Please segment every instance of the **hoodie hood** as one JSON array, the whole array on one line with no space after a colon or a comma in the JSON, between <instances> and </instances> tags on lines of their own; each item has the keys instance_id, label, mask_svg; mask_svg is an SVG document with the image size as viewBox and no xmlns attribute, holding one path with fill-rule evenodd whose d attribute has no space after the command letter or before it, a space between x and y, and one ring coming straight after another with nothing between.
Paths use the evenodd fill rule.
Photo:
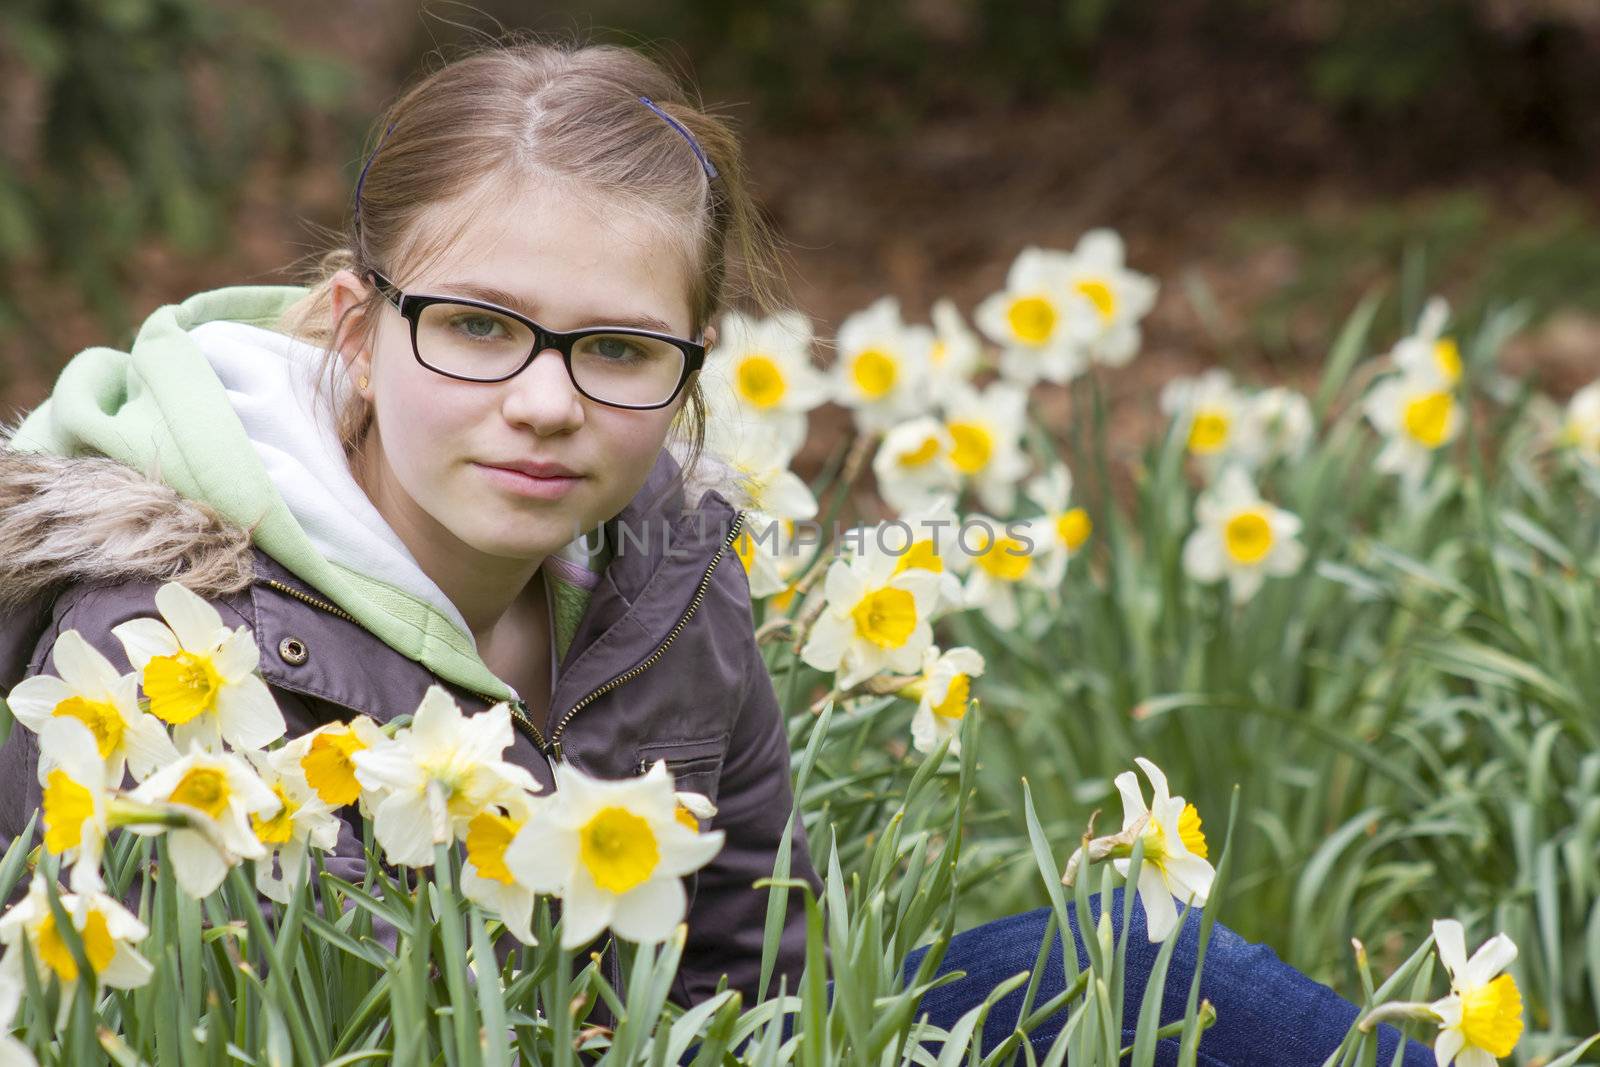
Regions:
<instances>
[{"instance_id":1,"label":"hoodie hood","mask_svg":"<svg viewBox=\"0 0 1600 1067\"><path fill-rule=\"evenodd\" d=\"M458 685L510 699L515 694L483 664L462 615L422 570L351 476L332 426L331 408L312 399L319 349L275 330L282 315L308 291L297 287L233 287L206 292L158 310L141 326L130 352L95 347L79 353L63 370L50 396L13 430L0 462L0 607L13 606L69 581L182 578L201 595L223 595L251 584L251 542L396 650ZM570 636L597 575L578 544L549 561L557 630Z\"/></svg>"}]
</instances>

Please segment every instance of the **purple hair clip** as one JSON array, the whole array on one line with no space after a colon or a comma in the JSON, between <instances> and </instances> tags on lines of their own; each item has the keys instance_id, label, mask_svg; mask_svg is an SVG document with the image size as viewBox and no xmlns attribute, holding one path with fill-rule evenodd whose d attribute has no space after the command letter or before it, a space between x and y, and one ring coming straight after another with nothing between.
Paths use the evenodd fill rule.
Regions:
<instances>
[{"instance_id":1,"label":"purple hair clip","mask_svg":"<svg viewBox=\"0 0 1600 1067\"><path fill-rule=\"evenodd\" d=\"M355 187L354 198L354 217L353 222L354 228L359 235L360 228L360 218L361 194L365 179L372 163L382 146L394 129L396 124L392 122L388 126L373 152L367 159L362 168Z\"/></svg>"},{"instance_id":2,"label":"purple hair clip","mask_svg":"<svg viewBox=\"0 0 1600 1067\"><path fill-rule=\"evenodd\" d=\"M709 179L717 179L718 172L694 137L684 125L669 115L646 96L639 96L639 100L664 120L685 139L701 163Z\"/></svg>"}]
</instances>

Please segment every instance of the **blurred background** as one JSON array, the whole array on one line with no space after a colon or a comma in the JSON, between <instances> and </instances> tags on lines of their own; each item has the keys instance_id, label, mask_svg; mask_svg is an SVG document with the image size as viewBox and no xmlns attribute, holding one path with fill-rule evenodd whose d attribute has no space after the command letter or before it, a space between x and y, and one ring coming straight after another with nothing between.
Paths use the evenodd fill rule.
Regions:
<instances>
[{"instance_id":1,"label":"blurred background","mask_svg":"<svg viewBox=\"0 0 1600 1067\"><path fill-rule=\"evenodd\" d=\"M1126 236L1131 264L1163 282L1141 359L1106 376L1111 404L1154 421L1150 384L1213 364L1302 385L1313 377L1339 322L1368 290L1387 294L1379 342L1398 336L1403 292L1442 291L1469 322L1495 304L1523 302L1531 322L1502 365L1562 397L1600 372L1600 7L1598 0L613 0L588 4L478 0L475 4L305 0L5 0L0 14L0 417L37 403L69 356L89 344L123 344L152 308L219 285L297 281L296 267L325 246L321 228L348 225L351 189L377 112L416 73L496 26L645 46L689 74L745 134L757 188L793 255L795 300L826 338L845 315L888 292L916 319L945 294L969 314L1027 244L1068 249L1088 227L1111 226Z\"/></svg>"}]
</instances>

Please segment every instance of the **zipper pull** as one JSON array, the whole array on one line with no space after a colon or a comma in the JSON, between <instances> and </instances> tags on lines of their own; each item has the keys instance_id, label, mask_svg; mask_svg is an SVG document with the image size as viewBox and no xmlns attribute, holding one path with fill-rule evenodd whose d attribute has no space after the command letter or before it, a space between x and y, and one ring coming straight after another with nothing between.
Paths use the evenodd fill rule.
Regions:
<instances>
[{"instance_id":1,"label":"zipper pull","mask_svg":"<svg viewBox=\"0 0 1600 1067\"><path fill-rule=\"evenodd\" d=\"M549 745L546 750L546 756L551 760L557 762L561 761L562 757L562 747L559 741Z\"/></svg>"}]
</instances>

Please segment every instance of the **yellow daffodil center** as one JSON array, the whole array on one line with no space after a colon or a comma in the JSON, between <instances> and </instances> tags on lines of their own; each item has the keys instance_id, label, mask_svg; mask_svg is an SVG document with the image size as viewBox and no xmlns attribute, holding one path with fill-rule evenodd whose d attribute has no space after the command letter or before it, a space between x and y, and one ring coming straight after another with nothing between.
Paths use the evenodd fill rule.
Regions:
<instances>
[{"instance_id":1,"label":"yellow daffodil center","mask_svg":"<svg viewBox=\"0 0 1600 1067\"><path fill-rule=\"evenodd\" d=\"M924 466L937 458L941 451L941 443L937 437L929 434L917 448L901 455L898 461L903 468L915 468Z\"/></svg>"},{"instance_id":2,"label":"yellow daffodil center","mask_svg":"<svg viewBox=\"0 0 1600 1067\"><path fill-rule=\"evenodd\" d=\"M1056 309L1050 301L1040 296L1026 296L1012 301L1007 311L1007 320L1013 334L1019 340L1028 345L1040 346L1048 342L1055 330L1057 316Z\"/></svg>"},{"instance_id":3,"label":"yellow daffodil center","mask_svg":"<svg viewBox=\"0 0 1600 1067\"><path fill-rule=\"evenodd\" d=\"M1092 531L1092 522L1086 511L1080 507L1075 507L1058 515L1055 524L1056 533L1059 539L1069 552L1076 552L1088 539Z\"/></svg>"},{"instance_id":4,"label":"yellow daffodil center","mask_svg":"<svg viewBox=\"0 0 1600 1067\"><path fill-rule=\"evenodd\" d=\"M79 973L75 959L57 927L53 913L47 913L40 925L37 940L39 958L51 968L63 983L76 982ZM116 946L110 934L104 914L97 910L90 910L83 928L79 933L87 959L94 972L101 973L109 966L115 955Z\"/></svg>"},{"instance_id":5,"label":"yellow daffodil center","mask_svg":"<svg viewBox=\"0 0 1600 1067\"><path fill-rule=\"evenodd\" d=\"M1207 858L1208 849L1202 828L1202 821L1195 806L1188 803L1181 812L1179 820L1179 835L1185 847L1189 852L1202 859Z\"/></svg>"},{"instance_id":6,"label":"yellow daffodil center","mask_svg":"<svg viewBox=\"0 0 1600 1067\"><path fill-rule=\"evenodd\" d=\"M1502 974L1490 982L1460 994L1462 1005L1461 1033L1470 1046L1480 1049L1499 1059L1511 1054L1523 1030L1523 1005L1519 990L1511 974Z\"/></svg>"},{"instance_id":7,"label":"yellow daffodil center","mask_svg":"<svg viewBox=\"0 0 1600 1067\"><path fill-rule=\"evenodd\" d=\"M755 559L755 550L754 541L748 532L742 530L734 545L736 555L747 575L751 572Z\"/></svg>"},{"instance_id":8,"label":"yellow daffodil center","mask_svg":"<svg viewBox=\"0 0 1600 1067\"><path fill-rule=\"evenodd\" d=\"M856 355L851 365L852 378L862 395L869 399L880 399L889 393L895 385L898 377L898 365L893 356L880 349L867 349Z\"/></svg>"},{"instance_id":9,"label":"yellow daffodil center","mask_svg":"<svg viewBox=\"0 0 1600 1067\"><path fill-rule=\"evenodd\" d=\"M351 729L321 732L313 738L306 754L299 763L308 783L323 802L335 806L347 805L355 802L360 794L360 785L356 778L352 755L367 747Z\"/></svg>"},{"instance_id":10,"label":"yellow daffodil center","mask_svg":"<svg viewBox=\"0 0 1600 1067\"><path fill-rule=\"evenodd\" d=\"M1015 582L1021 580L1028 572L1032 559L1023 542L1008 536L1000 536L989 543L975 558L976 564L992 577L1005 582Z\"/></svg>"},{"instance_id":11,"label":"yellow daffodil center","mask_svg":"<svg viewBox=\"0 0 1600 1067\"><path fill-rule=\"evenodd\" d=\"M1113 291L1105 281L1098 279L1082 279L1075 284L1075 290L1092 304L1104 322L1108 322L1114 318L1116 310L1116 300Z\"/></svg>"},{"instance_id":12,"label":"yellow daffodil center","mask_svg":"<svg viewBox=\"0 0 1600 1067\"><path fill-rule=\"evenodd\" d=\"M1433 354L1436 365L1447 382L1454 383L1460 379L1462 372L1462 359L1458 344L1453 338L1440 338L1434 343Z\"/></svg>"},{"instance_id":13,"label":"yellow daffodil center","mask_svg":"<svg viewBox=\"0 0 1600 1067\"><path fill-rule=\"evenodd\" d=\"M466 841L467 857L481 877L509 885L515 880L505 863L505 851L523 823L492 811L482 811L469 821Z\"/></svg>"},{"instance_id":14,"label":"yellow daffodil center","mask_svg":"<svg viewBox=\"0 0 1600 1067\"><path fill-rule=\"evenodd\" d=\"M1231 420L1228 411L1214 408L1202 408L1195 411L1191 423L1187 444L1190 451L1202 455L1215 453L1226 445L1231 431Z\"/></svg>"},{"instance_id":15,"label":"yellow daffodil center","mask_svg":"<svg viewBox=\"0 0 1600 1067\"><path fill-rule=\"evenodd\" d=\"M1227 522L1224 529L1224 541L1226 550L1233 561L1239 564L1249 565L1261 562L1273 548L1274 536L1265 509L1255 508L1236 513Z\"/></svg>"},{"instance_id":16,"label":"yellow daffodil center","mask_svg":"<svg viewBox=\"0 0 1600 1067\"><path fill-rule=\"evenodd\" d=\"M1449 431L1454 399L1449 392L1440 391L1424 394L1406 402L1403 414L1403 426L1406 433L1417 442L1430 449L1439 448L1445 441Z\"/></svg>"},{"instance_id":17,"label":"yellow daffodil center","mask_svg":"<svg viewBox=\"0 0 1600 1067\"><path fill-rule=\"evenodd\" d=\"M898 559L895 570L896 574L909 570L923 570L941 574L944 569L942 558L938 555L933 539L924 539L912 543Z\"/></svg>"},{"instance_id":18,"label":"yellow daffodil center","mask_svg":"<svg viewBox=\"0 0 1600 1067\"><path fill-rule=\"evenodd\" d=\"M908 590L885 586L863 597L850 612L855 625L857 636L881 648L898 648L904 645L914 630L917 622L915 599Z\"/></svg>"},{"instance_id":19,"label":"yellow daffodil center","mask_svg":"<svg viewBox=\"0 0 1600 1067\"><path fill-rule=\"evenodd\" d=\"M580 860L598 887L616 894L626 893L648 880L658 865L660 857L656 837L646 820L622 807L612 806L600 810L584 824L579 833Z\"/></svg>"},{"instance_id":20,"label":"yellow daffodil center","mask_svg":"<svg viewBox=\"0 0 1600 1067\"><path fill-rule=\"evenodd\" d=\"M950 720L960 720L966 713L970 692L970 679L965 673L957 673L951 679L944 698L931 708L934 714Z\"/></svg>"},{"instance_id":21,"label":"yellow daffodil center","mask_svg":"<svg viewBox=\"0 0 1600 1067\"><path fill-rule=\"evenodd\" d=\"M167 723L176 725L188 722L197 716L214 708L216 696L223 682L209 656L201 656L187 650L181 650L173 656L155 656L149 662L143 675L143 685L151 703L151 712Z\"/></svg>"},{"instance_id":22,"label":"yellow daffodil center","mask_svg":"<svg viewBox=\"0 0 1600 1067\"><path fill-rule=\"evenodd\" d=\"M786 392L786 381L782 371L775 360L763 354L754 354L745 357L739 364L735 375L738 390L742 398L751 405L760 409L769 409L780 403Z\"/></svg>"},{"instance_id":23,"label":"yellow daffodil center","mask_svg":"<svg viewBox=\"0 0 1600 1067\"><path fill-rule=\"evenodd\" d=\"M93 797L89 790L73 781L64 770L57 768L50 771L43 793L42 804L46 847L51 853L59 855L81 844L83 824L94 816Z\"/></svg>"},{"instance_id":24,"label":"yellow daffodil center","mask_svg":"<svg viewBox=\"0 0 1600 1067\"><path fill-rule=\"evenodd\" d=\"M955 445L950 456L951 461L961 473L969 475L976 474L988 465L993 451L993 438L987 427L974 422L953 422L946 425Z\"/></svg>"},{"instance_id":25,"label":"yellow daffodil center","mask_svg":"<svg viewBox=\"0 0 1600 1067\"><path fill-rule=\"evenodd\" d=\"M676 803L674 811L674 819L688 829L697 833L699 832L699 820L690 809L681 803Z\"/></svg>"},{"instance_id":26,"label":"yellow daffodil center","mask_svg":"<svg viewBox=\"0 0 1600 1067\"><path fill-rule=\"evenodd\" d=\"M80 696L75 696L57 704L52 713L54 717L74 718L83 723L95 737L99 754L103 758L108 758L120 747L125 729L125 723L115 706L109 702L91 701Z\"/></svg>"},{"instance_id":27,"label":"yellow daffodil center","mask_svg":"<svg viewBox=\"0 0 1600 1067\"><path fill-rule=\"evenodd\" d=\"M293 830L293 818L298 806L287 794L280 782L272 786L274 794L281 805L275 814L264 819L254 814L251 819L253 829L258 839L264 844L273 845L286 843L291 839Z\"/></svg>"},{"instance_id":28,"label":"yellow daffodil center","mask_svg":"<svg viewBox=\"0 0 1600 1067\"><path fill-rule=\"evenodd\" d=\"M230 790L226 775L223 771L210 767L196 766L187 771L168 798L169 802L195 808L213 819L220 818L226 809L230 796Z\"/></svg>"},{"instance_id":29,"label":"yellow daffodil center","mask_svg":"<svg viewBox=\"0 0 1600 1067\"><path fill-rule=\"evenodd\" d=\"M797 583L790 583L785 589L771 596L769 601L777 611L787 611L797 595Z\"/></svg>"}]
</instances>

